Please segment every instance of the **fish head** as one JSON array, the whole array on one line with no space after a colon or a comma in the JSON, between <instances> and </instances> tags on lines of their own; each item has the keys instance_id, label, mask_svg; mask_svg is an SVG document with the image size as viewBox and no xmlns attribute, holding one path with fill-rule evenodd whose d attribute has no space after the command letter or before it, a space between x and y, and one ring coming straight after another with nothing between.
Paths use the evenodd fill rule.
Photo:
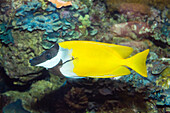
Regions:
<instances>
[{"instance_id":1,"label":"fish head","mask_svg":"<svg viewBox=\"0 0 170 113\"><path fill-rule=\"evenodd\" d=\"M52 68L57 65L60 61L60 57L61 55L59 51L60 48L58 44L56 43L55 45L48 50L44 51L41 55L36 57L32 59L29 60L31 61L29 61L32 67L33 66L39 66L44 67L48 69L48 68Z\"/></svg>"}]
</instances>

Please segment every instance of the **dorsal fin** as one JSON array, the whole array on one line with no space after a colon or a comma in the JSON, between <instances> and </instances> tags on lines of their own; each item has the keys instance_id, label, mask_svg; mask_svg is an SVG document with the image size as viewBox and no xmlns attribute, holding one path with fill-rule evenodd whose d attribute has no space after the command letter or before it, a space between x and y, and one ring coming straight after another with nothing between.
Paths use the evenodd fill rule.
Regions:
<instances>
[{"instance_id":1,"label":"dorsal fin","mask_svg":"<svg viewBox=\"0 0 170 113\"><path fill-rule=\"evenodd\" d=\"M109 47L111 47L113 50L114 51L118 53L122 58L126 58L130 56L133 51L133 48L126 46L119 45L107 43L97 42L90 41L92 42L87 42L89 43L93 43L106 46ZM83 41L86 42L88 41Z\"/></svg>"},{"instance_id":2,"label":"dorsal fin","mask_svg":"<svg viewBox=\"0 0 170 113\"><path fill-rule=\"evenodd\" d=\"M120 57L125 58L129 57L133 51L133 48L125 46L113 44L99 42L89 41L71 41L70 43L69 42L68 40L67 42L61 43L58 45L65 47L69 48L69 49L75 46L79 46L80 44L80 47L82 43L87 43L87 45L90 44L102 45L108 47L109 47L114 51L120 55ZM68 45L67 43L68 43L69 43Z\"/></svg>"},{"instance_id":3,"label":"dorsal fin","mask_svg":"<svg viewBox=\"0 0 170 113\"><path fill-rule=\"evenodd\" d=\"M112 44L107 45L110 47L119 54L122 58L126 58L130 56L133 51L133 48L125 46L118 45Z\"/></svg>"}]
</instances>

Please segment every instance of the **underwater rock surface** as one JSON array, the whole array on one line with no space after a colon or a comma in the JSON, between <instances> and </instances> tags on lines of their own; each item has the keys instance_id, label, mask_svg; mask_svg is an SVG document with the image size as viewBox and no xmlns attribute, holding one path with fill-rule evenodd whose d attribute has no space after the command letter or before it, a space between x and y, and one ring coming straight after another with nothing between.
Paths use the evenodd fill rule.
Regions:
<instances>
[{"instance_id":1,"label":"underwater rock surface","mask_svg":"<svg viewBox=\"0 0 170 113\"><path fill-rule=\"evenodd\" d=\"M0 61L1 65L3 66L5 70L7 75L11 78L18 78L23 75L31 74L32 72L32 75L37 75L33 73L35 73L43 69L39 68L35 68L31 66L30 65L28 60L26 59L30 59L37 55L39 55L43 50L41 46L41 44L42 38L41 40L42 34L44 32L37 32L37 31L30 33L28 32L12 31L13 32L13 36L15 41L15 44L11 44L7 46L3 44L0 43L0 56L1 54ZM25 79L25 81L29 80L29 78ZM24 79L23 80L24 82Z\"/></svg>"},{"instance_id":2,"label":"underwater rock surface","mask_svg":"<svg viewBox=\"0 0 170 113\"><path fill-rule=\"evenodd\" d=\"M5 77L11 81L10 87L3 80L4 75L0 74L0 89L2 94L0 97L0 107L5 113L12 112L11 110L15 109L14 105L19 105L19 106L16 112L51 113L79 113L88 112L92 113L97 112L97 113L116 112L116 113L127 112L131 113L142 112L152 113L159 112L169 112L170 108L170 59L170 51L169 47L170 43L169 0L126 0L122 1L112 0L72 0L72 6L57 8L50 1L44 0L1 0L0 7L0 65L5 71ZM70 40L88 40L111 43L132 47L134 51L133 55L147 49L151 49L147 61L147 66L148 78L143 78L132 70L130 75L123 76L119 80L113 79L93 79L89 78L72 80L70 79L64 79L57 74L53 75L50 71L41 68L30 66L29 59L40 55L45 50L50 48L56 43ZM13 79L19 80L14 82ZM70 0L62 0L66 2ZM17 102L21 100L22 102Z\"/></svg>"},{"instance_id":3,"label":"underwater rock surface","mask_svg":"<svg viewBox=\"0 0 170 113\"><path fill-rule=\"evenodd\" d=\"M22 106L22 101L21 100L17 100L17 101L9 104L3 108L3 113L30 113L30 112L25 110Z\"/></svg>"}]
</instances>

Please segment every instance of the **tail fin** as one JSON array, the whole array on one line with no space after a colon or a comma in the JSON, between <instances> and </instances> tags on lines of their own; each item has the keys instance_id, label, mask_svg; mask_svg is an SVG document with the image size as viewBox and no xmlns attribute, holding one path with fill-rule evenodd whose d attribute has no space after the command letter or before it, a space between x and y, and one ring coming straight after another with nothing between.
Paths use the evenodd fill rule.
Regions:
<instances>
[{"instance_id":1,"label":"tail fin","mask_svg":"<svg viewBox=\"0 0 170 113\"><path fill-rule=\"evenodd\" d=\"M127 60L126 65L138 73L144 77L148 77L147 76L146 61L148 53L149 53L149 49L146 50L135 55L131 57L126 59Z\"/></svg>"}]
</instances>

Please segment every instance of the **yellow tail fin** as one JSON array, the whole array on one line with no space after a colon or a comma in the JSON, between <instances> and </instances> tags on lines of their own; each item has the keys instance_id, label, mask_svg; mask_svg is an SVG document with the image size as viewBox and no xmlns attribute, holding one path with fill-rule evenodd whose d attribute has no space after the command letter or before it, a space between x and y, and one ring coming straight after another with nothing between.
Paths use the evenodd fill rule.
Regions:
<instances>
[{"instance_id":1,"label":"yellow tail fin","mask_svg":"<svg viewBox=\"0 0 170 113\"><path fill-rule=\"evenodd\" d=\"M127 60L126 65L138 73L144 77L148 77L147 76L146 61L148 53L149 53L149 49L146 50L135 55L131 57L126 59Z\"/></svg>"}]
</instances>

